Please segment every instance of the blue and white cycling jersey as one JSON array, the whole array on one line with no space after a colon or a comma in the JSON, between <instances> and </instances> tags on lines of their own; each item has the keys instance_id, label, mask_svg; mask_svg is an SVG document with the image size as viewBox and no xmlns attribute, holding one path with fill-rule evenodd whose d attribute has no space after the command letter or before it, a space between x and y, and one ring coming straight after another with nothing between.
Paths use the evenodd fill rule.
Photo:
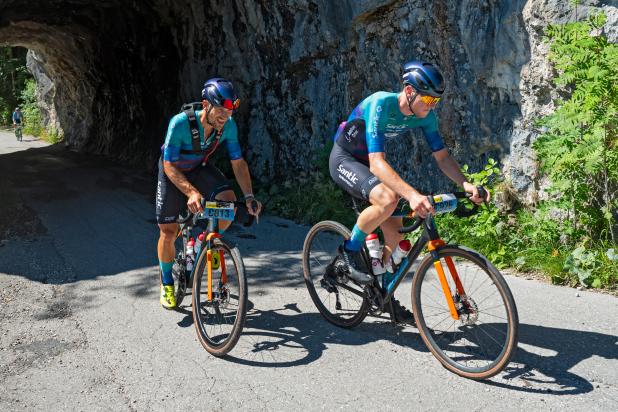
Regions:
<instances>
[{"instance_id":1,"label":"blue and white cycling jersey","mask_svg":"<svg viewBox=\"0 0 618 412\"><path fill-rule=\"evenodd\" d=\"M368 153L384 152L384 143L386 139L397 138L407 134L408 129L421 128L426 139L432 151L435 152L446 148L438 131L437 117L431 110L425 118L419 118L413 115L409 116L402 114L399 108L398 93L382 92L376 92L363 100L352 112L346 122L341 123L334 137L335 142L356 158L364 163L368 163Z\"/></svg>"},{"instance_id":2,"label":"blue and white cycling jersey","mask_svg":"<svg viewBox=\"0 0 618 412\"><path fill-rule=\"evenodd\" d=\"M183 112L174 116L170 121L165 141L161 148L163 160L168 161L175 165L180 171L188 171L193 169L199 165L204 159L204 154L193 153L192 138L188 118L186 114ZM224 126L222 134L217 145L225 142L228 151L229 159L234 160L242 158L242 154L238 139L238 133L236 124L231 116ZM202 110L195 110L200 137L200 141L202 149L210 147L216 137L216 132L214 132L205 140L203 126L199 120Z\"/></svg>"}]
</instances>

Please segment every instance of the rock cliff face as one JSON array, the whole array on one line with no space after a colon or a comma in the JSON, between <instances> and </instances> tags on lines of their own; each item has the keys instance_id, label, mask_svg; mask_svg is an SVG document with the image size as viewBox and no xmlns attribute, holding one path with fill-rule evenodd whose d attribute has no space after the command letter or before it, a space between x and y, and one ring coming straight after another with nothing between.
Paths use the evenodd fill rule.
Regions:
<instances>
[{"instance_id":1,"label":"rock cliff face","mask_svg":"<svg viewBox=\"0 0 618 412\"><path fill-rule=\"evenodd\" d=\"M397 0L294 0L215 0L199 2L184 0L154 0L139 2L71 0L4 0L0 6L0 42L30 48L29 67L39 81L44 108L51 125L65 132L67 143L78 150L108 154L130 162L152 162L163 139L167 122L184 101L197 100L204 79L218 74L234 80L244 100L236 117L253 173L264 179L281 179L315 169L322 150L338 126L361 99L377 90L399 90L401 63L415 58L436 62L444 71L448 88L444 101L438 108L441 134L459 161L478 169L490 156L502 160L515 187L529 200L534 200L537 187L535 158L529 147L535 136L531 123L535 116L552 111L551 68L546 61L547 47L542 41L543 28L549 23L583 19L592 9L603 9L609 16L606 31L615 42L617 35L618 1L586 1L576 9L565 0ZM430 152L420 133L412 132L411 138L390 143L386 151L398 170L420 188L440 190L447 184L430 159Z\"/></svg>"}]
</instances>

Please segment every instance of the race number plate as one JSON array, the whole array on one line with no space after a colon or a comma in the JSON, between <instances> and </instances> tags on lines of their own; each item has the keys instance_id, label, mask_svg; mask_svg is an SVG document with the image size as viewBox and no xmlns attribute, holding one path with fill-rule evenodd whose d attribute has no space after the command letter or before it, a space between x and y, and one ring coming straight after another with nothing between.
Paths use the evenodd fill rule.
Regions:
<instances>
[{"instance_id":1,"label":"race number plate","mask_svg":"<svg viewBox=\"0 0 618 412\"><path fill-rule=\"evenodd\" d=\"M229 202L206 202L201 218L214 218L222 220L234 220L234 204Z\"/></svg>"}]
</instances>

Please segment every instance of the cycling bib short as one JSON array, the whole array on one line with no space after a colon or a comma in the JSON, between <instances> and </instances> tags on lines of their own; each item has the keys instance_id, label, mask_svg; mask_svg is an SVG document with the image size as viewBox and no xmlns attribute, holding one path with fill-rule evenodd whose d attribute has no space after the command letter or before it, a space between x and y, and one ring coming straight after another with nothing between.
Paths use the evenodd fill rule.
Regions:
<instances>
[{"instance_id":1,"label":"cycling bib short","mask_svg":"<svg viewBox=\"0 0 618 412\"><path fill-rule=\"evenodd\" d=\"M329 156L329 169L331 177L335 183L353 197L364 200L368 200L369 194L374 187L381 183L377 177L371 173L367 165L360 162L336 143L335 144Z\"/></svg>"},{"instance_id":2,"label":"cycling bib short","mask_svg":"<svg viewBox=\"0 0 618 412\"><path fill-rule=\"evenodd\" d=\"M167 176L163 169L163 162L160 158L156 197L156 216L158 224L172 223L178 218L179 214L187 209L187 198L173 183ZM186 178L202 195L206 200L213 200L218 193L232 189L228 181L222 173L214 166L209 163L204 166L200 166L188 172L183 172Z\"/></svg>"}]
</instances>

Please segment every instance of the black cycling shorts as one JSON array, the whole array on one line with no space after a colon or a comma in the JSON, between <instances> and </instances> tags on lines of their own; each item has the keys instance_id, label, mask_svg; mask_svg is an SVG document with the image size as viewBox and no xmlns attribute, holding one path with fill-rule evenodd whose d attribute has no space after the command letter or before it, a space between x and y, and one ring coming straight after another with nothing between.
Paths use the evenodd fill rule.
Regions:
<instances>
[{"instance_id":1,"label":"black cycling shorts","mask_svg":"<svg viewBox=\"0 0 618 412\"><path fill-rule=\"evenodd\" d=\"M156 198L156 213L157 223L173 223L178 217L180 213L186 211L187 207L187 198L171 181L164 172L162 159L159 159L159 167ZM202 195L205 199L210 200L214 199L217 194L227 190L231 190L231 186L223 174L215 167L207 163L205 166L200 166L188 172L183 172L188 180Z\"/></svg>"},{"instance_id":2,"label":"black cycling shorts","mask_svg":"<svg viewBox=\"0 0 618 412\"><path fill-rule=\"evenodd\" d=\"M364 200L369 200L369 195L372 189L381 183L379 179L370 172L368 165L364 164L354 157L335 142L330 154L329 163L329 167L330 175L337 185L356 198Z\"/></svg>"}]
</instances>

